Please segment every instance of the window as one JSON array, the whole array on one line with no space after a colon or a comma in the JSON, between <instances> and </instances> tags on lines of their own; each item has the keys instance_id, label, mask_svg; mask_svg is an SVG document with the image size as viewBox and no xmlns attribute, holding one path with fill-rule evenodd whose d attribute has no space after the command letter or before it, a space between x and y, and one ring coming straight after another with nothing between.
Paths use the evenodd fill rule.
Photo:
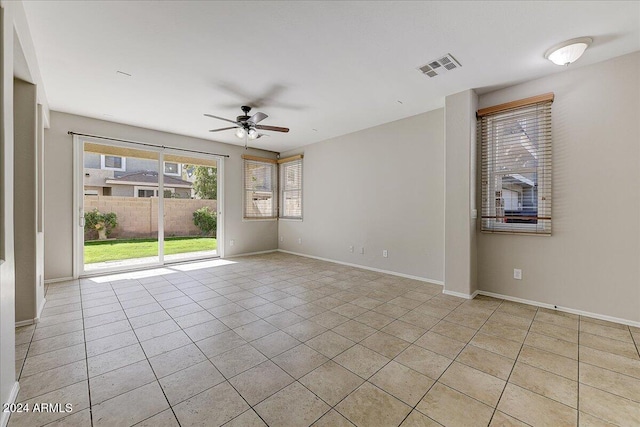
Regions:
<instances>
[{"instance_id":1,"label":"window","mask_svg":"<svg viewBox=\"0 0 640 427\"><path fill-rule=\"evenodd\" d=\"M482 221L481 230L485 232L508 232L512 233L551 234L551 105L553 101L553 93L535 97L483 109L478 111L478 130L481 143L482 203Z\"/></svg>"},{"instance_id":2,"label":"window","mask_svg":"<svg viewBox=\"0 0 640 427\"><path fill-rule=\"evenodd\" d=\"M276 202L275 198L276 184L276 172L277 164L275 160L243 155L244 163L244 207L243 214L245 219L253 219L276 218Z\"/></svg>"},{"instance_id":3,"label":"window","mask_svg":"<svg viewBox=\"0 0 640 427\"><path fill-rule=\"evenodd\" d=\"M181 164L173 162L164 162L164 175L181 176L182 169Z\"/></svg>"},{"instance_id":4,"label":"window","mask_svg":"<svg viewBox=\"0 0 640 427\"><path fill-rule=\"evenodd\" d=\"M107 155L101 155L101 169L107 170L122 171L126 171L126 158L121 156Z\"/></svg>"},{"instance_id":5,"label":"window","mask_svg":"<svg viewBox=\"0 0 640 427\"><path fill-rule=\"evenodd\" d=\"M134 186L134 197L141 198L145 198L158 197L159 192L157 187ZM175 188L170 188L164 187L164 197L169 198L173 197L175 193Z\"/></svg>"},{"instance_id":6,"label":"window","mask_svg":"<svg viewBox=\"0 0 640 427\"><path fill-rule=\"evenodd\" d=\"M136 197L143 198L157 197L157 190L149 189L138 189L137 192Z\"/></svg>"},{"instance_id":7,"label":"window","mask_svg":"<svg viewBox=\"0 0 640 427\"><path fill-rule=\"evenodd\" d=\"M302 155L279 160L280 176L280 218L302 219Z\"/></svg>"}]
</instances>

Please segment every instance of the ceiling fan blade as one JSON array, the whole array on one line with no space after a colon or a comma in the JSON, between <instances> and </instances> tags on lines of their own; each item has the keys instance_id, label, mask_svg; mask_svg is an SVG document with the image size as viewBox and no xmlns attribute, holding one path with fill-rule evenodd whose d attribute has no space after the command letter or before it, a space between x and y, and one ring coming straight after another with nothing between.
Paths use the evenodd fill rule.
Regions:
<instances>
[{"instance_id":1,"label":"ceiling fan blade","mask_svg":"<svg viewBox=\"0 0 640 427\"><path fill-rule=\"evenodd\" d=\"M237 122L233 120L228 119L205 113L204 116L205 116L213 118L220 120L221 120L232 123L237 124Z\"/></svg>"},{"instance_id":2,"label":"ceiling fan blade","mask_svg":"<svg viewBox=\"0 0 640 427\"><path fill-rule=\"evenodd\" d=\"M215 132L222 131L226 130L235 129L238 127L236 126L232 127L228 127L216 129L209 130L209 132Z\"/></svg>"},{"instance_id":3,"label":"ceiling fan blade","mask_svg":"<svg viewBox=\"0 0 640 427\"><path fill-rule=\"evenodd\" d=\"M256 125L256 129L272 131L281 132L289 132L289 128L279 127L275 126L261 125Z\"/></svg>"},{"instance_id":4,"label":"ceiling fan blade","mask_svg":"<svg viewBox=\"0 0 640 427\"><path fill-rule=\"evenodd\" d=\"M256 124L265 119L269 116L261 112L258 112L252 116L248 119L248 123L249 122Z\"/></svg>"}]
</instances>

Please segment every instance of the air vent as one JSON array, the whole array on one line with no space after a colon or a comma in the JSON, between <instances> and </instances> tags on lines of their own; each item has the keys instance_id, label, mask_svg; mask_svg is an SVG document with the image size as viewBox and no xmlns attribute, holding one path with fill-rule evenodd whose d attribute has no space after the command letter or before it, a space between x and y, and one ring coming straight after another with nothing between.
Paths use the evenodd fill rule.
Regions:
<instances>
[{"instance_id":1,"label":"air vent","mask_svg":"<svg viewBox=\"0 0 640 427\"><path fill-rule=\"evenodd\" d=\"M447 54L442 57L418 68L418 70L429 77L434 77L457 68L461 67L460 63L450 54Z\"/></svg>"},{"instance_id":2,"label":"air vent","mask_svg":"<svg viewBox=\"0 0 640 427\"><path fill-rule=\"evenodd\" d=\"M421 72L426 74L427 73L433 70L432 69L429 65L428 65L426 65L419 68L419 69Z\"/></svg>"}]
</instances>

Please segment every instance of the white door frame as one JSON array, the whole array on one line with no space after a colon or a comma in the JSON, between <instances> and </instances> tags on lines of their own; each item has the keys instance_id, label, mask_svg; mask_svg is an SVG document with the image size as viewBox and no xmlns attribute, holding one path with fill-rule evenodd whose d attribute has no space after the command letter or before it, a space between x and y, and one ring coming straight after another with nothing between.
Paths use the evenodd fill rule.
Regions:
<instances>
[{"instance_id":1,"label":"white door frame","mask_svg":"<svg viewBox=\"0 0 640 427\"><path fill-rule=\"evenodd\" d=\"M77 279L82 276L87 276L160 266L164 265L164 201L158 196L158 262L139 264L117 268L104 269L84 272L84 170L84 143L88 142L127 148L136 148L135 144L93 137L74 135L73 140L73 243L73 252L72 261L73 277ZM220 156L190 152L186 153L180 150L145 145L145 147L139 149L158 153L158 171L159 177L158 194L164 194L164 179L163 175L164 154L188 155L190 157L216 160L218 177L217 182L217 257L224 258L224 197L223 193L224 165L224 157ZM200 259L196 256L183 261L190 261Z\"/></svg>"}]
</instances>

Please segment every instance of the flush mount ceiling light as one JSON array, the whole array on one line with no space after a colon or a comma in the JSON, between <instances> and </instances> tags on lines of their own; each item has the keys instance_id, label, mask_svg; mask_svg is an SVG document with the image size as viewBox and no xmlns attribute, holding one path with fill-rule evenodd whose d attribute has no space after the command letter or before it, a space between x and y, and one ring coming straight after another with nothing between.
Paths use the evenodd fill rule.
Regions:
<instances>
[{"instance_id":1,"label":"flush mount ceiling light","mask_svg":"<svg viewBox=\"0 0 640 427\"><path fill-rule=\"evenodd\" d=\"M587 48L593 41L591 37L581 37L566 41L550 48L545 54L545 58L557 65L569 65L579 59Z\"/></svg>"}]
</instances>

